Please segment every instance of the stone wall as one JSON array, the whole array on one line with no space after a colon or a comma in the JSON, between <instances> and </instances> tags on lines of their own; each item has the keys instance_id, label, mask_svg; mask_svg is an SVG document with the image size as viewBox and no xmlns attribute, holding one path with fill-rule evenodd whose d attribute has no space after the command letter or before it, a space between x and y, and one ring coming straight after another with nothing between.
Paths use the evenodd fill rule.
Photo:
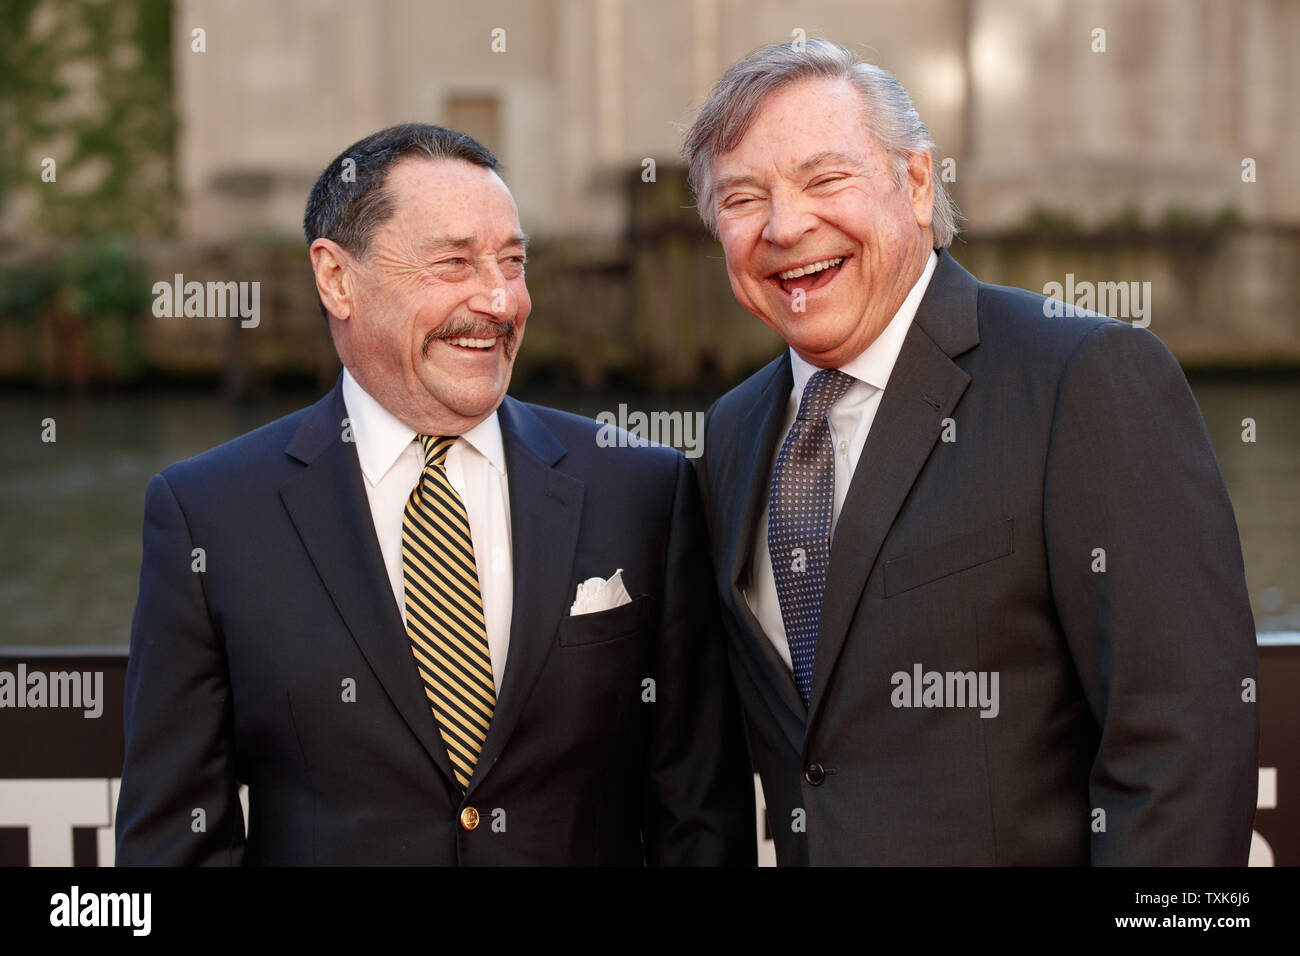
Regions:
<instances>
[{"instance_id":1,"label":"stone wall","mask_svg":"<svg viewBox=\"0 0 1300 956\"><path fill-rule=\"evenodd\" d=\"M533 304L515 380L596 387L624 383L641 388L715 388L738 380L776 355L782 346L774 334L733 300L721 247L706 234L683 199L685 186L642 190L637 179L630 231L617 243L541 241L530 251L529 284ZM1084 283L1137 283L1127 319L1146 321L1187 367L1300 365L1300 230L1294 227L1201 224L1184 228L1077 231L1045 229L959 236L953 255L982 280L1043 292L1050 282L1075 291L1073 302L1098 309L1078 295ZM320 312L305 251L299 242L157 242L134 245L142 292L151 303L154 282L185 282L260 282L260 310L256 327L243 327L240 317L158 317L150 304L137 311L117 334L135 337L141 362L126 367L110 353L95 357L104 335L89 316L76 315L76 296L64 288L32 320L0 315L0 379L48 383L186 378L219 380L235 395L285 377L330 382L339 368ZM26 268L56 270L60 249L49 247L22 260Z\"/></svg>"}]
</instances>

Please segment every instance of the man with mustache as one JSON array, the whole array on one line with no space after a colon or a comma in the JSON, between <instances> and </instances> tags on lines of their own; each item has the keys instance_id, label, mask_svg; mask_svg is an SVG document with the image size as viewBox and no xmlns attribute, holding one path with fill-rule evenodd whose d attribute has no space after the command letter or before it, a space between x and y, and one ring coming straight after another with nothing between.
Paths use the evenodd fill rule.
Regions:
<instances>
[{"instance_id":1,"label":"man with mustache","mask_svg":"<svg viewBox=\"0 0 1300 956\"><path fill-rule=\"evenodd\" d=\"M658 447L601 447L596 422L504 396L531 307L524 276L527 242L494 155L471 138L444 128L412 124L385 129L354 144L325 169L311 193L304 222L319 298L344 369L335 388L314 405L162 472L148 485L140 592L133 625L125 704L127 747L116 823L119 864L475 865L480 864L752 864L756 858L752 780L724 650L695 478L681 453ZM248 785L247 831L237 795Z\"/></svg>"},{"instance_id":2,"label":"man with mustache","mask_svg":"<svg viewBox=\"0 0 1300 956\"><path fill-rule=\"evenodd\" d=\"M1256 798L1258 731L1255 637L1233 513L1199 412L1176 361L1151 332L1098 316L1047 318L1042 295L980 283L948 256L955 213L934 174L930 139L906 92L892 76L824 39L765 47L727 69L687 136L686 151L701 216L720 239L736 299L789 344L781 356L718 401L707 416L700 467L733 663L780 864L1245 865Z\"/></svg>"}]
</instances>

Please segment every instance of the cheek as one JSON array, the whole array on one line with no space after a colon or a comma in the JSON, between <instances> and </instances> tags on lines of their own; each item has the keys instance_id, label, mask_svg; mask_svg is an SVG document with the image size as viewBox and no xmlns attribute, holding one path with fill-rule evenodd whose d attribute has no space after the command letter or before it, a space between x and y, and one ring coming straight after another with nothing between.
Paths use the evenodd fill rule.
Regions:
<instances>
[{"instance_id":1,"label":"cheek","mask_svg":"<svg viewBox=\"0 0 1300 956\"><path fill-rule=\"evenodd\" d=\"M752 275L753 261L746 250L728 249L724 246L728 276L733 293L741 304L752 303L756 295L761 295L763 290L761 280Z\"/></svg>"},{"instance_id":2,"label":"cheek","mask_svg":"<svg viewBox=\"0 0 1300 956\"><path fill-rule=\"evenodd\" d=\"M517 313L515 321L517 325L522 325L531 313L531 298L527 289L524 279L520 278L512 283L517 303Z\"/></svg>"},{"instance_id":3,"label":"cheek","mask_svg":"<svg viewBox=\"0 0 1300 956\"><path fill-rule=\"evenodd\" d=\"M733 274L744 274L751 263L750 252L755 244L749 231L739 224L732 222L719 225L719 239L728 269Z\"/></svg>"},{"instance_id":4,"label":"cheek","mask_svg":"<svg viewBox=\"0 0 1300 956\"><path fill-rule=\"evenodd\" d=\"M366 313L372 338L392 338L399 334L398 330L403 302L401 293L393 289L376 289L371 292L366 303Z\"/></svg>"},{"instance_id":5,"label":"cheek","mask_svg":"<svg viewBox=\"0 0 1300 956\"><path fill-rule=\"evenodd\" d=\"M744 288L744 279L729 267L728 272L729 283L735 298L743 304L749 300Z\"/></svg>"},{"instance_id":6,"label":"cheek","mask_svg":"<svg viewBox=\"0 0 1300 956\"><path fill-rule=\"evenodd\" d=\"M824 218L849 237L868 246L876 245L897 232L898 217L902 214L911 215L910 206L900 192L877 194L854 188L836 196L828 208Z\"/></svg>"}]
</instances>

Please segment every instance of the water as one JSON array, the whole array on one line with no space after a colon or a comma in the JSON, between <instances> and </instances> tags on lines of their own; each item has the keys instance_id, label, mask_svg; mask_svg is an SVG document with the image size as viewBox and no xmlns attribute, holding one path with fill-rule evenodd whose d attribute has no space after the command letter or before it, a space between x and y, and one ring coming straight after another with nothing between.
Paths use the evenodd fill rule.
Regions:
<instances>
[{"instance_id":1,"label":"water","mask_svg":"<svg viewBox=\"0 0 1300 956\"><path fill-rule=\"evenodd\" d=\"M0 644L127 644L138 583L144 488L149 478L161 468L312 402L316 395L290 394L236 407L204 394L173 393L83 399L0 396L0 440L5 462L0 478L0 520L5 546L0 553ZM1300 630L1300 413L1300 373L1261 376L1197 376L1192 382L1229 488L1241 533L1252 603L1259 631ZM704 409L709 397L673 401L646 396L585 394L521 396L589 415L625 402L633 409ZM55 418L57 442L41 442L42 419ZM1256 422L1256 442L1242 442L1242 419Z\"/></svg>"}]
</instances>

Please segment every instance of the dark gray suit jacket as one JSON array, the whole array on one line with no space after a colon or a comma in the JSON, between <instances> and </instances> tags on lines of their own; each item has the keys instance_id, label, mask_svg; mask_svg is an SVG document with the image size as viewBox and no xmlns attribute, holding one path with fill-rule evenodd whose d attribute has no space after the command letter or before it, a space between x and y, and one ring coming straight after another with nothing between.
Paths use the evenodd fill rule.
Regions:
<instances>
[{"instance_id":1,"label":"dark gray suit jacket","mask_svg":"<svg viewBox=\"0 0 1300 956\"><path fill-rule=\"evenodd\" d=\"M762 777L779 863L786 864L1245 864L1256 799L1258 728L1257 705L1243 700L1243 680L1257 678L1257 651L1233 512L1197 406L1175 359L1150 332L1100 317L1045 318L1042 296L978 282L943 251L884 394L837 524L814 668L811 708L806 712L790 676L742 596L792 377L785 354L718 401L707 418L701 476L735 675L747 714L751 751ZM986 718L971 706L920 706L896 674L912 674L998 674L998 713Z\"/></svg>"}]
</instances>

